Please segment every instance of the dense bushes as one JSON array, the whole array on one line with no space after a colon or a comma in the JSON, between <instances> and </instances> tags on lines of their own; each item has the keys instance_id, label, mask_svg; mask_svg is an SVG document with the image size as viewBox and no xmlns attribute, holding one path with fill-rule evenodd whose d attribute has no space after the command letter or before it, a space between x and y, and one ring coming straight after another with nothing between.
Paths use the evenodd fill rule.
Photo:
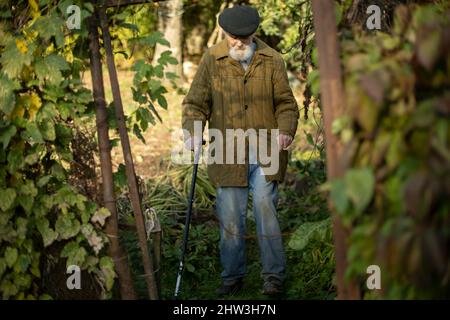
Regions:
<instances>
[{"instance_id":1,"label":"dense bushes","mask_svg":"<svg viewBox=\"0 0 450 320\"><path fill-rule=\"evenodd\" d=\"M346 115L334 122L334 132L339 135L345 146L342 161L349 169L343 179L332 182L331 195L334 204L346 225L352 228L349 252L350 263L347 275L365 281L367 266L374 264L381 266L382 290L369 296L381 296L387 298L449 298L450 264L449 248L450 242L450 129L450 12L439 5L420 7L398 7L391 33L367 33L355 30L352 37L343 41L343 64L347 104Z\"/></svg>"}]
</instances>

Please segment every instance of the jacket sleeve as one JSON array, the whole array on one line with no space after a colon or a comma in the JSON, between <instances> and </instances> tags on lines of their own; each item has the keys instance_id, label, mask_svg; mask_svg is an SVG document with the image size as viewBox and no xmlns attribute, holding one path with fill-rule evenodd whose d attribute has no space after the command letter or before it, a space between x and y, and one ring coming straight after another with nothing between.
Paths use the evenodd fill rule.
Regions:
<instances>
[{"instance_id":1,"label":"jacket sleeve","mask_svg":"<svg viewBox=\"0 0 450 320\"><path fill-rule=\"evenodd\" d=\"M202 121L202 133L211 112L211 87L208 66L208 53L206 52L202 57L199 66L188 93L183 100L182 105L182 128L188 130L192 137L194 134L194 121Z\"/></svg>"},{"instance_id":2,"label":"jacket sleeve","mask_svg":"<svg viewBox=\"0 0 450 320\"><path fill-rule=\"evenodd\" d=\"M274 105L275 115L280 133L288 134L294 137L297 129L299 114L298 105L290 87L288 79L284 61L281 56L275 57L274 66L273 86L274 90Z\"/></svg>"}]
</instances>

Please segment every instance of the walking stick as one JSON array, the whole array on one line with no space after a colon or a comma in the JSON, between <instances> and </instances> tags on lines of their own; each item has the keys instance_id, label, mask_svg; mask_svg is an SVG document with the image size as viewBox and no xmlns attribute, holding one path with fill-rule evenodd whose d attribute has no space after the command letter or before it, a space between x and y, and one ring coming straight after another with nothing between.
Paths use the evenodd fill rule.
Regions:
<instances>
[{"instance_id":1,"label":"walking stick","mask_svg":"<svg viewBox=\"0 0 450 320\"><path fill-rule=\"evenodd\" d=\"M187 209L183 239L182 250L178 270L178 272L174 297L177 298L180 292L181 280L184 268L184 262L185 254L187 250L187 246L189 233L189 229L191 220L193 203L194 199L195 189L195 184L197 175L198 165L199 160L202 148L200 144L197 146L194 145L194 153L195 151L194 160L194 164L191 185L189 196L188 208ZM205 141L202 141L202 144L205 144Z\"/></svg>"}]
</instances>

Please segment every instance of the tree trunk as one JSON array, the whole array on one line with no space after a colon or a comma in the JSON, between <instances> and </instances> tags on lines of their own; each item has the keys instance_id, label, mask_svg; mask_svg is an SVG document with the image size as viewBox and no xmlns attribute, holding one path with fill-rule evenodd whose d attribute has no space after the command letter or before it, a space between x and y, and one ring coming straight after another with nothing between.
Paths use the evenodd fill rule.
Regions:
<instances>
[{"instance_id":1,"label":"tree trunk","mask_svg":"<svg viewBox=\"0 0 450 320\"><path fill-rule=\"evenodd\" d=\"M344 100L344 96L339 57L339 53L335 15L335 8L333 0L313 0L312 3L315 37L316 44L318 49L318 57L320 77L320 88L325 130L327 159L327 175L329 180L343 176L344 170L339 161L342 147L339 142L333 134L331 129L333 120L343 114ZM340 217L335 212L329 199L330 210L333 212L333 228L336 264L336 268L338 299L359 299L360 296L358 287L353 281L345 282L345 272L347 268L347 239L349 231L345 229L342 225Z\"/></svg>"},{"instance_id":2,"label":"tree trunk","mask_svg":"<svg viewBox=\"0 0 450 320\"><path fill-rule=\"evenodd\" d=\"M182 64L182 24L183 0L169 0L163 2L159 5L158 16L158 30L164 33L164 38L170 42L170 48L169 48L158 43L155 49L155 53L153 59L153 63L155 64L163 51L170 50L179 63L175 65L170 64L166 66L166 71L175 73L180 79L176 82L181 82L183 79Z\"/></svg>"},{"instance_id":3,"label":"tree trunk","mask_svg":"<svg viewBox=\"0 0 450 320\"><path fill-rule=\"evenodd\" d=\"M94 17L89 20L90 61L92 79L94 100L96 107L96 121L98 137L99 153L101 168L104 206L111 212L111 216L106 220L106 232L109 239L109 252L114 261L115 269L119 279L120 292L121 298L126 300L137 299L136 293L134 289L131 273L128 263L128 257L126 252L121 246L119 240L119 234L117 212L114 190L114 184L110 150L111 150L109 138L105 97L99 47L98 32L97 28L98 22Z\"/></svg>"},{"instance_id":4,"label":"tree trunk","mask_svg":"<svg viewBox=\"0 0 450 320\"><path fill-rule=\"evenodd\" d=\"M102 32L108 70L111 86L119 132L125 163L126 173L132 206L135 218L139 242L142 255L146 282L150 299L155 300L159 299L154 275L153 262L148 250L144 220L136 175L135 173L134 166L128 134L125 122L125 118L116 68L115 66L111 40L105 8L99 9L99 15Z\"/></svg>"}]
</instances>

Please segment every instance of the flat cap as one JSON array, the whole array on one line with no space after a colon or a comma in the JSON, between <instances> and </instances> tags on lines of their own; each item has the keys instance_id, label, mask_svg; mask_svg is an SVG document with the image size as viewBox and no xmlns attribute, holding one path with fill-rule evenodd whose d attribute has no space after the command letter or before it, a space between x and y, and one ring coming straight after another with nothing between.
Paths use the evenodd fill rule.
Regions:
<instances>
[{"instance_id":1,"label":"flat cap","mask_svg":"<svg viewBox=\"0 0 450 320\"><path fill-rule=\"evenodd\" d=\"M254 33L257 29L259 25L260 21L260 17L256 9L248 6L240 5L236 5L231 8L225 9L219 16L218 20L219 24L225 31L234 36L241 37L245 37L249 36Z\"/></svg>"}]
</instances>

